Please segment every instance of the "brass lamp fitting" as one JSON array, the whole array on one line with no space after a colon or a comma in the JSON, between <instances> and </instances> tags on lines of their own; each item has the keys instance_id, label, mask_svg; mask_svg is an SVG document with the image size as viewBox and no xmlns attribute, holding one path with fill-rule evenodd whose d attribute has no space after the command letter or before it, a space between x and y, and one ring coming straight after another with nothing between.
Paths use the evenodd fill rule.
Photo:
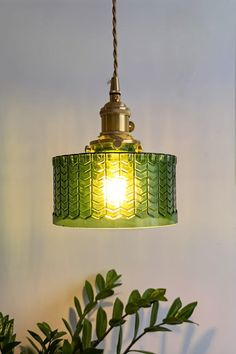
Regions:
<instances>
[{"instance_id":1,"label":"brass lamp fitting","mask_svg":"<svg viewBox=\"0 0 236 354\"><path fill-rule=\"evenodd\" d=\"M120 101L120 97L121 95L120 90L119 81L118 77L113 76L111 80L110 87L110 101L103 106L100 111L101 121L101 132L97 140L91 141L89 146L86 146L85 151L88 152L106 151L111 151L115 150L124 151L141 152L142 148L140 142L132 137L130 133L134 130L135 126L133 122L129 121L131 114L130 110L125 104Z\"/></svg>"}]
</instances>

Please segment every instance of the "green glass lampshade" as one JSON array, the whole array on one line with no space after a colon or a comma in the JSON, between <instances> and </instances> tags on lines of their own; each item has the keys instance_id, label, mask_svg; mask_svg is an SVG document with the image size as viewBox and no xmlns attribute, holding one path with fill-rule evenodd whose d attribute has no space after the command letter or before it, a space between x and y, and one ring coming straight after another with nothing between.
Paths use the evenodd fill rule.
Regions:
<instances>
[{"instance_id":1,"label":"green glass lampshade","mask_svg":"<svg viewBox=\"0 0 236 354\"><path fill-rule=\"evenodd\" d=\"M57 156L53 158L54 188L54 202L53 223L57 225L84 228L135 228L154 227L175 224L177 220L176 199L176 157L172 155L154 153L130 152L115 152L101 152L85 153Z\"/></svg>"}]
</instances>

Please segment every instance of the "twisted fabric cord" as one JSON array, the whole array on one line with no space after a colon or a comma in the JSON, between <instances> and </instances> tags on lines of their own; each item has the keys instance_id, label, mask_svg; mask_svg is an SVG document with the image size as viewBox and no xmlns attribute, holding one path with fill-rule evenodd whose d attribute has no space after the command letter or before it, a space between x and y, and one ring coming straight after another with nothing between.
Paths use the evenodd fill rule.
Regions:
<instances>
[{"instance_id":1,"label":"twisted fabric cord","mask_svg":"<svg viewBox=\"0 0 236 354\"><path fill-rule=\"evenodd\" d=\"M112 0L112 23L113 31L112 29L113 39L113 51L114 69L113 76L116 77L118 76L118 58L117 47L118 43L117 40L117 36L116 23L117 25L116 16L116 0Z\"/></svg>"}]
</instances>

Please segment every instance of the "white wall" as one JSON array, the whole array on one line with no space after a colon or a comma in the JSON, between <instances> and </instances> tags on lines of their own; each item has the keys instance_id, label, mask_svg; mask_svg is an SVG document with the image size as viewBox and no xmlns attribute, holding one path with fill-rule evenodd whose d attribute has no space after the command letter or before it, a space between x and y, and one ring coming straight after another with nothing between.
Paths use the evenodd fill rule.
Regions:
<instances>
[{"instance_id":1,"label":"white wall","mask_svg":"<svg viewBox=\"0 0 236 354\"><path fill-rule=\"evenodd\" d=\"M119 44L120 76L124 101L131 107L136 127L135 136L141 139L146 151L173 153L178 156L178 197L179 225L169 228L133 231L68 229L53 226L51 221L52 203L52 175L51 156L83 151L84 146L100 132L99 108L108 100L107 82L112 73L110 0L0 0L0 204L0 310L15 317L18 337L24 341L27 328L34 328L34 323L45 320L62 329L61 316L66 317L74 295L78 294L86 278L114 267L123 275L124 288L119 297L125 300L132 288L167 287L169 301L179 295L185 303L197 299L200 304L193 319L200 323L199 327L185 327L165 337L148 336L139 346L163 354L234 354L235 350L236 286L235 279L236 225L235 130L234 113L236 0L119 0Z\"/></svg>"}]
</instances>

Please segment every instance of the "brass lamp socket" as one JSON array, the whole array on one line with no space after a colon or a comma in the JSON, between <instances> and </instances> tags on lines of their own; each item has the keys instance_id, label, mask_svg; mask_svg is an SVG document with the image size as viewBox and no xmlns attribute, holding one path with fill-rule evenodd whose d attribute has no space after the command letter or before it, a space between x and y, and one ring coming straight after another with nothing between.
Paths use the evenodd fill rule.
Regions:
<instances>
[{"instance_id":1,"label":"brass lamp socket","mask_svg":"<svg viewBox=\"0 0 236 354\"><path fill-rule=\"evenodd\" d=\"M100 111L101 121L101 132L97 140L91 141L89 146L86 146L86 152L102 150L104 149L107 150L117 150L117 149L139 152L143 150L139 141L134 139L130 133L134 130L135 126L133 122L129 121L131 114L130 110L125 104L120 101L120 92L119 81L118 77L112 77L110 85L110 101L103 106Z\"/></svg>"}]
</instances>

